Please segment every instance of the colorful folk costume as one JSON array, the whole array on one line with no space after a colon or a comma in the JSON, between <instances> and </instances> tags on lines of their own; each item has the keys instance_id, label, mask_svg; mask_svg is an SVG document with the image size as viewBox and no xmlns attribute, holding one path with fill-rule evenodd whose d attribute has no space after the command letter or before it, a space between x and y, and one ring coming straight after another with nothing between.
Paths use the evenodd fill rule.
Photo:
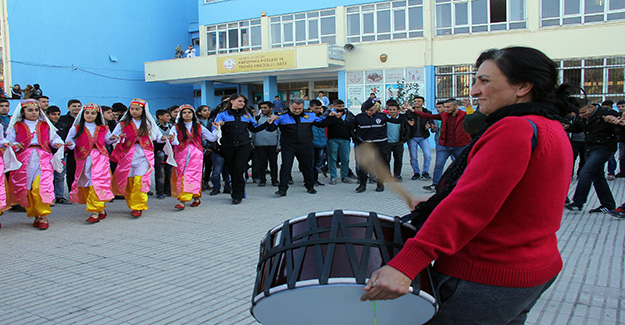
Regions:
<instances>
[{"instance_id":1,"label":"colorful folk costume","mask_svg":"<svg viewBox=\"0 0 625 325\"><path fill-rule=\"evenodd\" d=\"M0 216L3 211L7 210L9 207L7 203L7 198L5 184L5 179L4 175L0 175ZM0 147L4 148L5 144L9 143L5 140L4 133L4 129L2 125L0 125ZM3 155L0 154L0 171L5 171L5 165ZM0 153L4 153L4 150L0 152ZM1 222L0 227L1 229Z\"/></svg>"},{"instance_id":2,"label":"colorful folk costume","mask_svg":"<svg viewBox=\"0 0 625 325\"><path fill-rule=\"evenodd\" d=\"M142 211L148 209L147 201L151 183L151 175L154 169L154 147L152 141L163 142L160 130L149 112L147 101L140 99L133 99L128 109L112 134L121 138L111 154L111 160L118 163L113 179L113 190L115 194L123 195L128 206L132 211L132 216L141 217ZM143 108L143 113L141 119L127 118L133 105ZM139 135L143 123L147 124L147 135Z\"/></svg>"},{"instance_id":3,"label":"colorful folk costume","mask_svg":"<svg viewBox=\"0 0 625 325\"><path fill-rule=\"evenodd\" d=\"M174 151L174 155L177 165L174 169L171 177L172 183L172 196L176 197L181 202L174 207L182 211L185 207L185 203L195 199L191 206L195 207L199 205L200 201L202 186L202 174L204 151L203 153L202 139L210 141L217 141L217 130L210 131L198 122L184 122L184 128L182 131L180 122L183 110L190 109L195 116L195 109L190 105L184 105L180 106L180 111L178 115L175 127L172 131L174 138L172 142Z\"/></svg>"},{"instance_id":4,"label":"colorful folk costume","mask_svg":"<svg viewBox=\"0 0 625 325\"><path fill-rule=\"evenodd\" d=\"M109 155L105 146L116 141L110 139L112 135L104 121L100 106L96 104L90 103L83 106L67 136L67 142L68 148L74 150L76 162L76 169L75 178L70 191L70 201L88 205L85 210L92 213L87 222L94 223L106 218L105 203L114 198L111 188L111 177ZM93 114L94 111L99 122L89 122L85 120L84 114Z\"/></svg>"},{"instance_id":5,"label":"colorful folk costume","mask_svg":"<svg viewBox=\"0 0 625 325\"><path fill-rule=\"evenodd\" d=\"M33 226L42 230L48 229L49 224L46 216L51 213L50 204L54 203L53 167L52 162L53 156L51 152L51 146L63 146L63 141L56 133L56 129L41 110L37 100L22 100L15 110L8 127L6 140L13 146L17 158L22 164L20 168L11 172L9 178L14 189L16 201L26 209L28 217L35 217ZM38 117L34 120L28 120L22 115L22 111L33 108L38 111Z\"/></svg>"}]
</instances>

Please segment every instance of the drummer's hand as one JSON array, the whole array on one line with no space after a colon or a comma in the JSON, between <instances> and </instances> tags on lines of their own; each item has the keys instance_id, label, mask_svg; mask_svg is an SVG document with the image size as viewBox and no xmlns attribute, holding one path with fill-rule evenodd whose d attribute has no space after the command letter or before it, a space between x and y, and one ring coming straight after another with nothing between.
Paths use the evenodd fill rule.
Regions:
<instances>
[{"instance_id":1,"label":"drummer's hand","mask_svg":"<svg viewBox=\"0 0 625 325\"><path fill-rule=\"evenodd\" d=\"M364 288L367 292L362 295L360 299L361 301L372 300L388 300L395 299L408 293L409 293L409 288L412 281L411 279L400 271L392 267L387 265L374 272Z\"/></svg>"}]
</instances>

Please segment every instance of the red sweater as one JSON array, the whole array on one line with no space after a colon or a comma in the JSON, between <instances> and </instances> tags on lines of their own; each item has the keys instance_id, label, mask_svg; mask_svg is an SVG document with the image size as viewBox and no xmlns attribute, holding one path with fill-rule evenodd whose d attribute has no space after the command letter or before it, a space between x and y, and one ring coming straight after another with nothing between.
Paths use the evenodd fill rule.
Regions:
<instances>
[{"instance_id":1,"label":"red sweater","mask_svg":"<svg viewBox=\"0 0 625 325\"><path fill-rule=\"evenodd\" d=\"M467 145L471 142L471 138L469 134L465 132L462 126L463 124L464 118L467 114L463 110L458 110L455 120L455 123L450 123L451 114L448 112L444 112L440 114L430 114L418 111L415 110L413 113L422 118L441 120L441 130L439 140L440 145L448 147L459 147ZM449 134L452 137L448 137Z\"/></svg>"},{"instance_id":2,"label":"red sweater","mask_svg":"<svg viewBox=\"0 0 625 325\"><path fill-rule=\"evenodd\" d=\"M533 152L531 148L532 128L526 117L507 117L490 127L471 150L465 172L450 195L440 203L415 237L407 241L403 249L388 264L414 279L432 260L436 260L434 267L440 272L460 279L490 285L513 287L530 287L542 284L557 275L563 266L557 245L556 231L559 229L565 200L569 188L572 162L572 150L567 136L559 122L536 116L526 116L537 124L537 145Z\"/></svg>"}]
</instances>

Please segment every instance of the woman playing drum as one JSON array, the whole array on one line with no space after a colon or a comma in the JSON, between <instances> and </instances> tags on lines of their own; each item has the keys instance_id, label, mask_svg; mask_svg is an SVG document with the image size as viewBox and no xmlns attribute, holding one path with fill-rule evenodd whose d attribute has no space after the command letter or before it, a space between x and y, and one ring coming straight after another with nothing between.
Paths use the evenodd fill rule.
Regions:
<instances>
[{"instance_id":1,"label":"woman playing drum","mask_svg":"<svg viewBox=\"0 0 625 325\"><path fill-rule=\"evenodd\" d=\"M479 100L481 112L488 115L485 128L445 173L439 191L447 195L436 207L415 237L408 240L398 255L371 276L361 300L379 300L394 299L407 293L412 278L434 260L434 282L440 297L440 309L430 323L463 324L475 323L484 324L524 323L528 313L543 292L551 285L562 268L562 261L557 245L556 232L559 228L573 164L570 143L560 121L570 110L566 102L571 87L558 86L556 64L544 54L536 49L520 47L484 51L475 63L478 68L471 95Z\"/></svg>"}]
</instances>

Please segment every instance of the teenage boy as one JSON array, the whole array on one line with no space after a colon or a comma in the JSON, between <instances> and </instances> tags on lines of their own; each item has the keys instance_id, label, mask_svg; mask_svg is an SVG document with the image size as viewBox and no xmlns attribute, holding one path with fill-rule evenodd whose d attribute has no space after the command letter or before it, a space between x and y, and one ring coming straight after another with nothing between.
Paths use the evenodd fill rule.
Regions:
<instances>
[{"instance_id":1,"label":"teenage boy","mask_svg":"<svg viewBox=\"0 0 625 325\"><path fill-rule=\"evenodd\" d=\"M392 122L387 124L387 132L389 148L386 158L386 162L390 166L391 155L394 161L392 172L394 177L397 181L402 182L401 174L403 162L404 143L411 139L412 131L412 127L416 122L413 120L409 120L406 114L399 114L400 110L399 105L396 101L391 99L386 102L386 109L388 112L388 116L391 121Z\"/></svg>"},{"instance_id":2,"label":"teenage boy","mask_svg":"<svg viewBox=\"0 0 625 325\"><path fill-rule=\"evenodd\" d=\"M167 195L171 195L171 183L170 185L172 166L165 163L166 157L163 149L165 144L154 141L154 149L155 161L154 165L155 173L155 184L157 199L163 199ZM171 118L170 114L167 110L161 109L156 111L157 120L156 124L160 128L163 135L168 135L172 126L170 123Z\"/></svg>"},{"instance_id":3,"label":"teenage boy","mask_svg":"<svg viewBox=\"0 0 625 325\"><path fill-rule=\"evenodd\" d=\"M65 175L64 171L60 173L54 171L54 185L55 203L62 204L71 204L71 202L64 197L64 187ZM45 112L48 118L56 128L61 115L60 107L52 105L47 108ZM58 149L51 148L54 153Z\"/></svg>"},{"instance_id":4,"label":"teenage boy","mask_svg":"<svg viewBox=\"0 0 625 325\"><path fill-rule=\"evenodd\" d=\"M11 118L8 114L9 114L10 107L10 103L8 99L4 98L0 98L0 123L2 124L4 132L6 132L9 123Z\"/></svg>"},{"instance_id":5,"label":"teenage boy","mask_svg":"<svg viewBox=\"0 0 625 325\"><path fill-rule=\"evenodd\" d=\"M259 178L258 186L262 187L265 186L267 181L266 176L267 165L269 165L272 186L279 186L278 175L278 167L277 163L278 153L281 150L279 141L280 137L280 131L271 132L264 130L257 133L252 133L252 142L254 146L254 152L256 156L256 162L255 166L257 170L256 173ZM273 110L273 104L268 101L264 101L259 104L261 114L256 116L256 120L259 125L267 121L274 115Z\"/></svg>"},{"instance_id":6,"label":"teenage boy","mask_svg":"<svg viewBox=\"0 0 625 325\"><path fill-rule=\"evenodd\" d=\"M413 112L417 111L431 114L431 112L424 107L424 97L418 96L413 99L412 107L409 102L405 104L408 118L415 121L412 128L412 135L408 142L408 147L410 155L410 162L413 172L412 180L425 179L431 179L429 172L431 161L431 152L429 140L430 133L427 125L431 122L426 118L420 117ZM419 170L418 153L420 147L423 155L423 169Z\"/></svg>"},{"instance_id":7,"label":"teenage boy","mask_svg":"<svg viewBox=\"0 0 625 325\"><path fill-rule=\"evenodd\" d=\"M82 107L80 100L74 99L70 99L67 104L68 112L66 115L62 115L55 126L58 129L57 134L66 142L67 135L73 124L75 119L80 111ZM74 155L74 151L66 148L65 153L66 164L65 165L65 179L68 189L70 189L74 180L75 175L76 163ZM56 203L64 203L58 200L66 200L63 198L56 198Z\"/></svg>"}]
</instances>

